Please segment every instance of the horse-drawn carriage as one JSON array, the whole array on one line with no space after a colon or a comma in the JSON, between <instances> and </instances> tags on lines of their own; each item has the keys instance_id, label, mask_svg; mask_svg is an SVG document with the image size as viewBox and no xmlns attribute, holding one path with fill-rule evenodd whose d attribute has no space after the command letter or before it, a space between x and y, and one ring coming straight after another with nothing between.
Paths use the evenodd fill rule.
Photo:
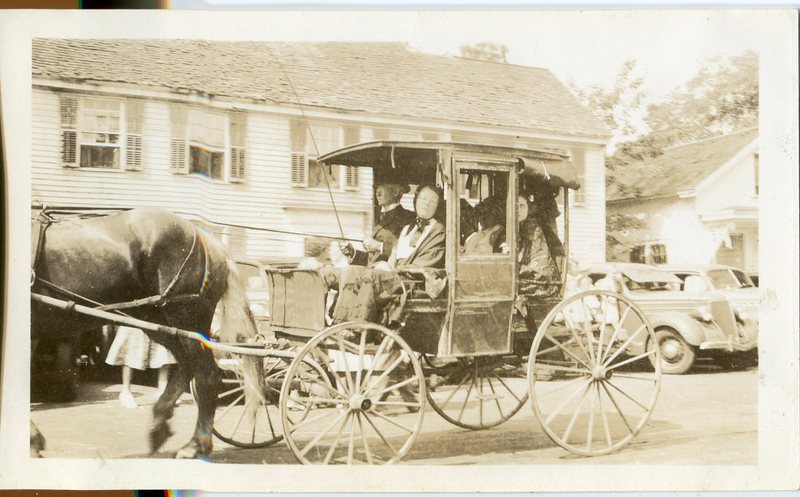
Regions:
<instances>
[{"instance_id":1,"label":"horse-drawn carriage","mask_svg":"<svg viewBox=\"0 0 800 497\"><path fill-rule=\"evenodd\" d=\"M518 198L545 187L563 197L563 253L569 254L569 191L580 186L567 157L555 152L470 144L381 141L350 146L319 157L322 164L372 168L375 181L391 176L411 185L434 184L441 186L446 204L445 268L437 273L445 285L433 294L426 287L427 271L405 267L397 271L403 284L395 319L390 322L343 322L328 327L329 284L317 270L267 268L270 290L270 330L276 339L286 338L297 347L278 346L286 341L227 343L203 340L203 347L214 348L218 366L225 372L222 387L207 377L195 388L202 403L213 387L219 407L213 420L214 433L226 442L243 447L266 447L284 438L299 461L306 463L395 463L407 455L420 432L427 404L452 425L474 430L490 428L509 420L531 398L533 411L549 438L570 452L583 455L605 454L622 448L640 431L652 412L660 387L660 369L651 370L649 356L658 355L654 331L640 309L625 296L602 290L567 291L568 260L558 259L558 277L520 275L518 268L519 229L517 211ZM504 250L490 253L470 253L463 250L464 220L470 205L490 197L501 200L504 213ZM104 319L119 321L120 317L92 311Z\"/></svg>"}]
</instances>

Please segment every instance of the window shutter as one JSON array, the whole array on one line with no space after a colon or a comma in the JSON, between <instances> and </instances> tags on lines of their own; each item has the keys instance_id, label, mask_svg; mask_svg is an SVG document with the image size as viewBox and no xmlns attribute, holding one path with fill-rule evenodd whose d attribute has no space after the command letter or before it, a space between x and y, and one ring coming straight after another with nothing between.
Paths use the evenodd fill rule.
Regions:
<instances>
[{"instance_id":1,"label":"window shutter","mask_svg":"<svg viewBox=\"0 0 800 497\"><path fill-rule=\"evenodd\" d=\"M142 170L142 139L143 117L143 100L128 99L126 102L126 151L125 168L128 170Z\"/></svg>"},{"instance_id":2,"label":"window shutter","mask_svg":"<svg viewBox=\"0 0 800 497\"><path fill-rule=\"evenodd\" d=\"M292 120L290 123L291 171L291 182L293 186L299 186L303 187L307 186L307 159L305 151L307 134L306 124L302 121Z\"/></svg>"},{"instance_id":3,"label":"window shutter","mask_svg":"<svg viewBox=\"0 0 800 497\"><path fill-rule=\"evenodd\" d=\"M187 107L182 104L172 104L170 108L171 138L170 161L170 171L175 174L187 174L189 169L188 162L188 147L187 136L188 116Z\"/></svg>"},{"instance_id":4,"label":"window shutter","mask_svg":"<svg viewBox=\"0 0 800 497\"><path fill-rule=\"evenodd\" d=\"M357 167L347 166L345 176L345 188L349 190L357 190L359 186L359 171ZM346 127L344 131L344 136L345 146L353 145L360 141L360 130L356 127Z\"/></svg>"},{"instance_id":5,"label":"window shutter","mask_svg":"<svg viewBox=\"0 0 800 497\"><path fill-rule=\"evenodd\" d=\"M78 166L77 121L78 111L78 99L76 95L62 94L60 97L60 115L61 137L61 156L62 166L74 168Z\"/></svg>"},{"instance_id":6,"label":"window shutter","mask_svg":"<svg viewBox=\"0 0 800 497\"><path fill-rule=\"evenodd\" d=\"M231 181L236 182L244 181L246 177L246 123L247 115L243 112L233 112L230 116L230 132L231 154Z\"/></svg>"}]
</instances>

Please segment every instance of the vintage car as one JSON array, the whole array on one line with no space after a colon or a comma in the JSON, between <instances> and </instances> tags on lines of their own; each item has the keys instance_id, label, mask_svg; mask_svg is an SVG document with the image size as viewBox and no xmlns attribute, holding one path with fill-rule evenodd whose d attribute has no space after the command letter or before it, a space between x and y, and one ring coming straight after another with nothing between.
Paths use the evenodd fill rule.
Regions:
<instances>
[{"instance_id":1,"label":"vintage car","mask_svg":"<svg viewBox=\"0 0 800 497\"><path fill-rule=\"evenodd\" d=\"M714 291L686 293L680 289L684 282L675 275L656 266L633 263L608 263L591 266L589 275L595 284L611 273L621 274L621 292L632 299L643 310L655 329L662 356L662 372L670 374L682 374L688 371L699 356L712 357L720 365L727 368L750 364L756 354L758 330L757 324L752 317L740 312L723 293Z\"/></svg>"},{"instance_id":2,"label":"vintage car","mask_svg":"<svg viewBox=\"0 0 800 497\"><path fill-rule=\"evenodd\" d=\"M680 265L670 264L658 267L673 274L682 280L681 290L689 292L701 292L716 291L725 295L730 300L738 314L743 317L751 317L758 323L759 297L759 290L748 275L744 271L730 266L714 264L692 264Z\"/></svg>"}]
</instances>

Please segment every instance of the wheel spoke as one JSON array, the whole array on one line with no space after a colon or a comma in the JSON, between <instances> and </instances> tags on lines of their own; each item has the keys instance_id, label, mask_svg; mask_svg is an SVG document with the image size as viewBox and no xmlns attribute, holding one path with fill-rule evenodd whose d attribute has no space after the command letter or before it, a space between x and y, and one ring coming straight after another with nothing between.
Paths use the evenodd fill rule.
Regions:
<instances>
[{"instance_id":1,"label":"wheel spoke","mask_svg":"<svg viewBox=\"0 0 800 497\"><path fill-rule=\"evenodd\" d=\"M571 333L573 337L583 352L585 357L588 361L593 362L593 356L589 352L580 339L576 331L577 328L574 323L562 309L561 314ZM588 341L588 336L587 339L587 344L591 350L591 346Z\"/></svg>"},{"instance_id":2,"label":"wheel spoke","mask_svg":"<svg viewBox=\"0 0 800 497\"><path fill-rule=\"evenodd\" d=\"M625 374L615 373L613 376L614 379L620 378L637 380L648 381L656 383L659 380L656 378L652 378L644 376L640 376Z\"/></svg>"},{"instance_id":3,"label":"wheel spoke","mask_svg":"<svg viewBox=\"0 0 800 497\"><path fill-rule=\"evenodd\" d=\"M378 361L378 359L384 352L386 348L391 347L391 343L395 340L388 336L385 336L374 355L374 358L362 382L365 388L369 386L370 382L369 381L374 371L374 367ZM363 389L360 393L364 393Z\"/></svg>"},{"instance_id":4,"label":"wheel spoke","mask_svg":"<svg viewBox=\"0 0 800 497\"><path fill-rule=\"evenodd\" d=\"M553 343L566 354L568 355L581 364L589 371L592 369L591 367L578 357L565 347L559 342L555 339L547 335L542 336L547 339Z\"/></svg>"},{"instance_id":5,"label":"wheel spoke","mask_svg":"<svg viewBox=\"0 0 800 497\"><path fill-rule=\"evenodd\" d=\"M244 393L243 393L232 402L224 409L223 409L222 413L217 416L217 419L221 420L223 418L238 404L238 402L244 399Z\"/></svg>"},{"instance_id":6,"label":"wheel spoke","mask_svg":"<svg viewBox=\"0 0 800 497\"><path fill-rule=\"evenodd\" d=\"M606 370L612 370L621 366L637 361L641 359L657 353L657 348L650 349L651 350L636 356L627 359L611 366L607 366Z\"/></svg>"},{"instance_id":7,"label":"wheel spoke","mask_svg":"<svg viewBox=\"0 0 800 497\"><path fill-rule=\"evenodd\" d=\"M491 373L515 399L517 402L521 403L522 399L518 397L515 393L496 373Z\"/></svg>"},{"instance_id":8,"label":"wheel spoke","mask_svg":"<svg viewBox=\"0 0 800 497\"><path fill-rule=\"evenodd\" d=\"M598 405L603 421L607 443L610 448L613 444L611 435L607 416L602 401L602 395L599 384L595 383L595 385L597 392Z\"/></svg>"},{"instance_id":9,"label":"wheel spoke","mask_svg":"<svg viewBox=\"0 0 800 497\"><path fill-rule=\"evenodd\" d=\"M347 464L352 466L353 460L354 446L355 426L355 422L358 415L357 413L352 413L351 423L348 443L348 447Z\"/></svg>"},{"instance_id":10,"label":"wheel spoke","mask_svg":"<svg viewBox=\"0 0 800 497\"><path fill-rule=\"evenodd\" d=\"M366 338L367 334L366 331L362 330L360 337L358 355L358 369L356 373L355 388L353 391L355 394L361 392L361 380L362 372L364 368L363 361L365 352Z\"/></svg>"},{"instance_id":11,"label":"wheel spoke","mask_svg":"<svg viewBox=\"0 0 800 497\"><path fill-rule=\"evenodd\" d=\"M543 369L563 372L567 372L579 374L583 376L588 376L590 373L590 371L585 369L572 368L565 366L540 362L537 361L537 365L541 366Z\"/></svg>"},{"instance_id":12,"label":"wheel spoke","mask_svg":"<svg viewBox=\"0 0 800 497\"><path fill-rule=\"evenodd\" d=\"M614 328L614 332L609 340L609 347L604 351L604 356L600 358L599 362L603 364L608 354L611 349L611 345L614 343L619 332L622 328L622 326L626 319L628 312L632 309L628 305Z\"/></svg>"},{"instance_id":13,"label":"wheel spoke","mask_svg":"<svg viewBox=\"0 0 800 497\"><path fill-rule=\"evenodd\" d=\"M367 438L362 421L361 416L356 415L359 427L359 432L361 436L365 453L365 456L369 465L373 464L372 457Z\"/></svg>"},{"instance_id":14,"label":"wheel spoke","mask_svg":"<svg viewBox=\"0 0 800 497\"><path fill-rule=\"evenodd\" d=\"M346 410L341 413L339 417L325 429L317 434L311 441L302 448L299 453L301 456L305 456L311 448L317 445L320 440L326 435L337 425L346 417L350 415L350 410Z\"/></svg>"},{"instance_id":15,"label":"wheel spoke","mask_svg":"<svg viewBox=\"0 0 800 497\"><path fill-rule=\"evenodd\" d=\"M603 388L612 403L626 426L632 435L634 431L628 422L610 391L609 391L604 382L599 383Z\"/></svg>"},{"instance_id":16,"label":"wheel spoke","mask_svg":"<svg viewBox=\"0 0 800 497\"><path fill-rule=\"evenodd\" d=\"M403 360L402 354L398 354L397 359L385 370L382 373L375 381L364 390L363 395L368 395L376 385L380 385L383 380L387 378L389 374L401 364Z\"/></svg>"},{"instance_id":17,"label":"wheel spoke","mask_svg":"<svg viewBox=\"0 0 800 497\"><path fill-rule=\"evenodd\" d=\"M595 397L592 392L590 396L590 400L589 417L587 438L586 449L587 452L591 452L591 447L593 436L593 431L595 408ZM596 382L595 381L590 390L594 390ZM597 356L600 357L599 351Z\"/></svg>"},{"instance_id":18,"label":"wheel spoke","mask_svg":"<svg viewBox=\"0 0 800 497\"><path fill-rule=\"evenodd\" d=\"M563 409L570 402L579 394L587 388L591 384L591 380L587 380L585 385L580 386L555 409L548 417L545 421L545 424L549 425L552 421Z\"/></svg>"},{"instance_id":19,"label":"wheel spoke","mask_svg":"<svg viewBox=\"0 0 800 497\"><path fill-rule=\"evenodd\" d=\"M329 464L331 460L336 448L343 433L346 424L348 420L352 413L348 411L347 414L347 418L342 421L341 426L334 441L328 451L323 461L324 466L325 465Z\"/></svg>"},{"instance_id":20,"label":"wheel spoke","mask_svg":"<svg viewBox=\"0 0 800 497\"><path fill-rule=\"evenodd\" d=\"M366 413L364 417L370 425L386 446L390 449L395 456L397 456L397 451L378 428Z\"/></svg>"},{"instance_id":21,"label":"wheel spoke","mask_svg":"<svg viewBox=\"0 0 800 497\"><path fill-rule=\"evenodd\" d=\"M598 365L602 357L603 347L604 332L606 324L607 315L608 297L607 295L603 295L601 301L600 307L600 311L602 315L602 319L599 330L598 344L596 356L598 358L597 363Z\"/></svg>"},{"instance_id":22,"label":"wheel spoke","mask_svg":"<svg viewBox=\"0 0 800 497\"><path fill-rule=\"evenodd\" d=\"M633 402L644 410L648 412L648 408L642 404L625 392L615 385L609 380L606 380L606 383L631 401Z\"/></svg>"},{"instance_id":23,"label":"wheel spoke","mask_svg":"<svg viewBox=\"0 0 800 497\"><path fill-rule=\"evenodd\" d=\"M474 376L470 375L472 380L469 385L467 392L465 396L464 401L459 412L458 421L461 422L463 417L463 414L468 403L470 394L472 390L473 386L475 382L474 380Z\"/></svg>"},{"instance_id":24,"label":"wheel spoke","mask_svg":"<svg viewBox=\"0 0 800 497\"><path fill-rule=\"evenodd\" d=\"M371 414L376 416L405 431L413 434L414 430L402 425L389 417L377 411L373 410L374 411L367 411Z\"/></svg>"},{"instance_id":25,"label":"wheel spoke","mask_svg":"<svg viewBox=\"0 0 800 497\"><path fill-rule=\"evenodd\" d=\"M505 414L503 412L501 405L500 406L499 396L496 392L494 387L491 381L491 376L487 376L486 378L492 393L495 397L495 403L499 412L501 418L505 418ZM493 375L496 373L492 373Z\"/></svg>"},{"instance_id":26,"label":"wheel spoke","mask_svg":"<svg viewBox=\"0 0 800 497\"><path fill-rule=\"evenodd\" d=\"M638 328L636 332L632 334L614 354L602 364L605 368L626 348L641 331L647 328L647 324L642 324L642 326Z\"/></svg>"},{"instance_id":27,"label":"wheel spoke","mask_svg":"<svg viewBox=\"0 0 800 497\"><path fill-rule=\"evenodd\" d=\"M391 392L417 381L417 377L412 377L407 379L393 385L385 388L377 392L373 392L372 395L377 396L382 396L383 394Z\"/></svg>"},{"instance_id":28,"label":"wheel spoke","mask_svg":"<svg viewBox=\"0 0 800 497\"><path fill-rule=\"evenodd\" d=\"M418 408L421 407L421 404L417 402L395 401L375 401L373 405L393 406L416 407Z\"/></svg>"},{"instance_id":29,"label":"wheel spoke","mask_svg":"<svg viewBox=\"0 0 800 497\"><path fill-rule=\"evenodd\" d=\"M589 310L583 297L580 298L583 311L584 318L583 326L587 339L587 345L591 359L592 364L597 364L597 358L595 357L593 348L591 342L593 337L591 328L592 316L591 312Z\"/></svg>"},{"instance_id":30,"label":"wheel spoke","mask_svg":"<svg viewBox=\"0 0 800 497\"><path fill-rule=\"evenodd\" d=\"M584 389L580 399L571 417L567 427L562 438L565 443L567 442L578 416L585 401L587 394L591 388L591 381Z\"/></svg>"},{"instance_id":31,"label":"wheel spoke","mask_svg":"<svg viewBox=\"0 0 800 497\"><path fill-rule=\"evenodd\" d=\"M244 386L240 385L239 387L232 389L222 393L218 394L218 400L244 390Z\"/></svg>"},{"instance_id":32,"label":"wheel spoke","mask_svg":"<svg viewBox=\"0 0 800 497\"><path fill-rule=\"evenodd\" d=\"M234 439L234 435L237 431L248 410L246 405L242 410L242 411L237 421L234 425L233 429L231 430L231 434L228 438ZM255 423L255 418L254 421Z\"/></svg>"},{"instance_id":33,"label":"wheel spoke","mask_svg":"<svg viewBox=\"0 0 800 497\"><path fill-rule=\"evenodd\" d=\"M460 388L471 376L469 371L467 371L462 379L456 386L450 394L446 399L444 403L440 404L443 409L451 400L454 396L459 390Z\"/></svg>"},{"instance_id":34,"label":"wheel spoke","mask_svg":"<svg viewBox=\"0 0 800 497\"><path fill-rule=\"evenodd\" d=\"M293 432L305 426L316 422L331 416L339 412L336 410L330 410L330 411L311 419L307 419L301 418L303 421L288 428L288 432ZM308 414L305 412L304 416ZM286 427L283 428L286 429Z\"/></svg>"},{"instance_id":35,"label":"wheel spoke","mask_svg":"<svg viewBox=\"0 0 800 497\"><path fill-rule=\"evenodd\" d=\"M344 341L341 332L336 337L339 350L342 355L342 361L345 373L346 383L347 389L346 394L355 393L353 382L353 378L351 376L347 354L348 353L344 345Z\"/></svg>"}]
</instances>

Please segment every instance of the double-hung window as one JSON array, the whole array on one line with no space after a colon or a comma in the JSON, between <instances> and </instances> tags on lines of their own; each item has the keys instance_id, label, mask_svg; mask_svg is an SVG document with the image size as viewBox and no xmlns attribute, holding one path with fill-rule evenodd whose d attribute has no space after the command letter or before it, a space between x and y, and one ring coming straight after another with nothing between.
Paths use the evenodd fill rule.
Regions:
<instances>
[{"instance_id":1,"label":"double-hung window","mask_svg":"<svg viewBox=\"0 0 800 497\"><path fill-rule=\"evenodd\" d=\"M246 138L246 115L241 112L226 112L179 104L173 104L170 109L171 133L171 146L170 163L172 172L179 174L195 174L217 180L241 181L245 179Z\"/></svg>"},{"instance_id":2,"label":"double-hung window","mask_svg":"<svg viewBox=\"0 0 800 497\"><path fill-rule=\"evenodd\" d=\"M329 124L308 123L298 120L293 120L290 124L291 158L291 177L292 185L296 187L318 188L325 189L329 187L334 190L347 189L357 189L359 185L358 169L354 167L343 167L335 165L322 165L317 160L319 156L347 145L359 142L359 129L354 127L345 127Z\"/></svg>"},{"instance_id":3,"label":"double-hung window","mask_svg":"<svg viewBox=\"0 0 800 497\"><path fill-rule=\"evenodd\" d=\"M120 169L135 170L141 169L142 161L142 136L143 104L142 100L86 96L69 93L60 94L61 162L64 167L118 170Z\"/></svg>"}]
</instances>

